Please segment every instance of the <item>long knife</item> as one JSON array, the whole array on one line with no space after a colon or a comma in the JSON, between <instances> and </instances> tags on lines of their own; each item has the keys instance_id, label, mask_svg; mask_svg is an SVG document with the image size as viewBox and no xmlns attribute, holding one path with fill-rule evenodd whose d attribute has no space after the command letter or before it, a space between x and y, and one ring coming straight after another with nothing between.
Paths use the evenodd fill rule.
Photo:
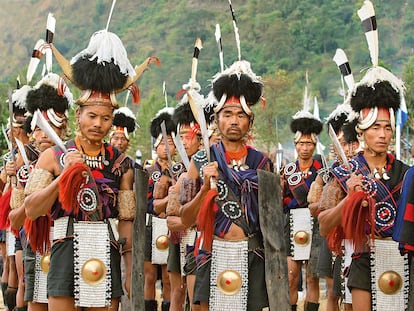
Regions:
<instances>
[{"instance_id":1,"label":"long knife","mask_svg":"<svg viewBox=\"0 0 414 311\"><path fill-rule=\"evenodd\" d=\"M29 170L30 162L26 153L26 151L23 143L17 138L15 138L16 143L20 153L23 159L25 166L26 164L27 170L28 168Z\"/></svg>"},{"instance_id":2,"label":"long knife","mask_svg":"<svg viewBox=\"0 0 414 311\"><path fill-rule=\"evenodd\" d=\"M36 110L33 117L37 126L54 142L56 146L57 146L65 153L67 153L67 150L63 142L50 125L46 120L40 111L41 110Z\"/></svg>"},{"instance_id":3,"label":"long knife","mask_svg":"<svg viewBox=\"0 0 414 311\"><path fill-rule=\"evenodd\" d=\"M8 149L10 150L8 151L12 150L12 144L7 134L6 127L5 129L4 124L2 124L2 131L6 141Z\"/></svg>"},{"instance_id":4,"label":"long knife","mask_svg":"<svg viewBox=\"0 0 414 311\"><path fill-rule=\"evenodd\" d=\"M10 124L10 143L8 147L9 147L10 153L10 159L11 161L15 161L15 158L13 148L13 139L14 141L12 126L13 128L13 122L14 118L13 113L13 108L12 91L10 87L8 89L8 100ZM11 175L10 178L12 186L17 186L17 179L16 175Z\"/></svg>"},{"instance_id":5,"label":"long knife","mask_svg":"<svg viewBox=\"0 0 414 311\"><path fill-rule=\"evenodd\" d=\"M172 137L179 155L180 155L182 161L188 172L188 170L190 165L190 161L189 160L180 136L181 135L176 135L173 133L172 132ZM177 132L178 134L179 130L180 125L178 124L177 128Z\"/></svg>"},{"instance_id":6,"label":"long knife","mask_svg":"<svg viewBox=\"0 0 414 311\"><path fill-rule=\"evenodd\" d=\"M8 106L9 110L10 128L10 143L8 146L11 153L11 161L14 161L15 157L14 158L13 147L13 140L14 140L12 128L13 126L14 115L13 114L13 108L12 91L10 87L8 89Z\"/></svg>"},{"instance_id":7,"label":"long knife","mask_svg":"<svg viewBox=\"0 0 414 311\"><path fill-rule=\"evenodd\" d=\"M342 147L331 124L329 124L329 130L328 128L329 135L334 146L336 151L337 151L338 155L342 161L343 165L349 170L350 167L349 164L348 160Z\"/></svg>"}]
</instances>

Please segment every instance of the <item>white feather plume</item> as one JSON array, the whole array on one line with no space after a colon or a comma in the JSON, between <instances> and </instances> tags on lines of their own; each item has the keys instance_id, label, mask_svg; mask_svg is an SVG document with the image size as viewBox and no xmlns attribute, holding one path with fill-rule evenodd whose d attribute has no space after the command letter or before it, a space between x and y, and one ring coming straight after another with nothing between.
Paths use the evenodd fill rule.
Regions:
<instances>
[{"instance_id":1,"label":"white feather plume","mask_svg":"<svg viewBox=\"0 0 414 311\"><path fill-rule=\"evenodd\" d=\"M343 65L346 64L348 64L350 70L349 62L347 57L345 53L342 49L337 49L335 54L333 58L333 60L339 68ZM346 85L347 83L348 90L351 90L355 84L354 78L352 72L351 72L347 75L343 75Z\"/></svg>"},{"instance_id":2,"label":"white feather plume","mask_svg":"<svg viewBox=\"0 0 414 311\"><path fill-rule=\"evenodd\" d=\"M96 59L98 64L101 64L103 62L111 63L112 61L120 67L120 72L131 77L135 77L136 73L127 56L127 52L122 42L119 37L115 34L105 30L101 30L94 33L90 39L88 47L80 52L72 58L70 62L72 66L79 58L81 58L86 55L93 55L88 59L92 61Z\"/></svg>"},{"instance_id":3,"label":"white feather plume","mask_svg":"<svg viewBox=\"0 0 414 311\"><path fill-rule=\"evenodd\" d=\"M218 24L216 24L215 37L218 47L219 51L220 67L222 73L224 70L224 64L223 51L222 47L221 34L220 25Z\"/></svg>"},{"instance_id":4,"label":"white feather plume","mask_svg":"<svg viewBox=\"0 0 414 311\"><path fill-rule=\"evenodd\" d=\"M28 85L31 81L35 72L40 61L43 56L45 47L45 42L43 39L39 39L36 43L33 50L31 59L27 70L26 78L26 82Z\"/></svg>"},{"instance_id":5,"label":"white feather plume","mask_svg":"<svg viewBox=\"0 0 414 311\"><path fill-rule=\"evenodd\" d=\"M378 57L379 53L378 40L378 32L376 26L376 21L375 12L373 5L371 1L366 0L361 8L357 12L360 19L363 22L367 20L373 20L375 25L372 25L372 30L365 32L366 37L371 58L371 61L374 67L378 65Z\"/></svg>"}]
</instances>

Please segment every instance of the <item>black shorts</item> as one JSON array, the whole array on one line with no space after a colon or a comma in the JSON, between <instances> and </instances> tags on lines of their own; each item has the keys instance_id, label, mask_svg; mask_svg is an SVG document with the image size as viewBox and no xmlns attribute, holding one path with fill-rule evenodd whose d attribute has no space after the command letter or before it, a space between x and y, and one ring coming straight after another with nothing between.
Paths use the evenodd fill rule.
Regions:
<instances>
[{"instance_id":1,"label":"black shorts","mask_svg":"<svg viewBox=\"0 0 414 311\"><path fill-rule=\"evenodd\" d=\"M20 251L22 251L23 250L21 241L20 237L16 237L15 244L15 252Z\"/></svg>"},{"instance_id":2,"label":"black shorts","mask_svg":"<svg viewBox=\"0 0 414 311\"><path fill-rule=\"evenodd\" d=\"M343 280L341 268L342 268L342 258L338 255L335 259L333 267L333 294L338 297L342 297L343 293L342 292Z\"/></svg>"},{"instance_id":3,"label":"black shorts","mask_svg":"<svg viewBox=\"0 0 414 311\"><path fill-rule=\"evenodd\" d=\"M348 283L348 287L352 292L352 288L355 288L371 292L371 280L370 259L368 253L364 253L360 256L355 258L353 256L349 271Z\"/></svg>"},{"instance_id":4,"label":"black shorts","mask_svg":"<svg viewBox=\"0 0 414 311\"><path fill-rule=\"evenodd\" d=\"M167 271L170 272L175 272L181 274L180 248L180 244L173 244L170 240L169 245L169 250L167 262Z\"/></svg>"},{"instance_id":5,"label":"black shorts","mask_svg":"<svg viewBox=\"0 0 414 311\"><path fill-rule=\"evenodd\" d=\"M319 252L318 264L317 269L319 277L326 278L324 277L332 278L333 276L333 268L332 257L332 253L329 249L326 239L322 238L321 241L320 254Z\"/></svg>"},{"instance_id":6,"label":"black shorts","mask_svg":"<svg viewBox=\"0 0 414 311\"><path fill-rule=\"evenodd\" d=\"M33 301L33 297L35 282L35 267L36 259L35 254L30 247L26 247L23 251L24 273L25 284L24 301L28 301L29 302Z\"/></svg>"},{"instance_id":7,"label":"black shorts","mask_svg":"<svg viewBox=\"0 0 414 311\"><path fill-rule=\"evenodd\" d=\"M258 256L255 252L249 251L248 256L249 273L248 274L248 293L247 310L250 311L260 310L263 308L268 307L268 299L265 278L265 270L264 259ZM194 290L194 302L198 305L201 301L206 302L209 302L210 290L210 279L211 257L204 263L196 268L196 280Z\"/></svg>"},{"instance_id":8,"label":"black shorts","mask_svg":"<svg viewBox=\"0 0 414 311\"><path fill-rule=\"evenodd\" d=\"M51 250L50 265L47 280L47 289L49 297L64 296L74 297L74 280L73 239L67 238L60 242L54 243ZM111 242L110 252L111 282L111 298L117 298L123 295L121 276L121 265L120 267L121 256L118 248L115 248Z\"/></svg>"},{"instance_id":9,"label":"black shorts","mask_svg":"<svg viewBox=\"0 0 414 311\"><path fill-rule=\"evenodd\" d=\"M6 230L0 230L0 243L5 243L6 241Z\"/></svg>"},{"instance_id":10,"label":"black shorts","mask_svg":"<svg viewBox=\"0 0 414 311\"><path fill-rule=\"evenodd\" d=\"M144 252L145 252L144 256L144 260L147 261L152 261L152 226L148 226L147 224L145 234L145 248Z\"/></svg>"}]
</instances>

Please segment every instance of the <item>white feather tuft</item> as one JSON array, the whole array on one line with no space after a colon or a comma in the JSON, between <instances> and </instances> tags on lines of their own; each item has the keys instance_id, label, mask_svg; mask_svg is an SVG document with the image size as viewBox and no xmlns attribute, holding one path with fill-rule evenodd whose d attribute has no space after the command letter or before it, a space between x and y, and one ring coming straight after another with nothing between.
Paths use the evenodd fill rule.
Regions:
<instances>
[{"instance_id":1,"label":"white feather tuft","mask_svg":"<svg viewBox=\"0 0 414 311\"><path fill-rule=\"evenodd\" d=\"M378 63L379 50L378 45L378 33L376 25L376 21L375 12L373 5L371 1L366 0L361 8L357 12L359 17L362 22L371 22L371 30L365 32L366 37L371 58L372 65L377 67Z\"/></svg>"},{"instance_id":2,"label":"white feather tuft","mask_svg":"<svg viewBox=\"0 0 414 311\"><path fill-rule=\"evenodd\" d=\"M47 27L46 25L47 30L49 30L53 35L55 32L56 20L51 12L50 14L49 12L47 19ZM47 43L52 43L50 42L49 42Z\"/></svg>"},{"instance_id":3,"label":"white feather tuft","mask_svg":"<svg viewBox=\"0 0 414 311\"><path fill-rule=\"evenodd\" d=\"M27 70L26 78L26 82L28 85L31 81L39 63L41 58L43 57L44 52L45 42L43 39L39 39L36 43L33 50L31 59Z\"/></svg>"},{"instance_id":4,"label":"white feather tuft","mask_svg":"<svg viewBox=\"0 0 414 311\"><path fill-rule=\"evenodd\" d=\"M92 55L90 58L91 61L97 59L97 63L100 64L104 62L110 63L113 62L120 67L120 72L131 77L135 77L136 73L133 67L127 57L127 52L122 42L119 37L115 34L105 30L101 30L94 33L90 39L88 47L80 52L72 58L70 63L73 64L80 58L86 55Z\"/></svg>"},{"instance_id":5,"label":"white feather tuft","mask_svg":"<svg viewBox=\"0 0 414 311\"><path fill-rule=\"evenodd\" d=\"M345 53L342 49L337 49L334 57L333 60L339 68L346 63L349 68L350 73L347 75L343 75L344 80L347 85L348 89L349 90L353 89L353 87L355 83L353 75L351 71L351 70L348 59Z\"/></svg>"},{"instance_id":6,"label":"white feather tuft","mask_svg":"<svg viewBox=\"0 0 414 311\"><path fill-rule=\"evenodd\" d=\"M12 96L12 102L15 103L15 106L21 109L26 109L26 98L28 93L31 89L32 88L28 85L24 85L19 89L17 89L13 91Z\"/></svg>"},{"instance_id":7,"label":"white feather tuft","mask_svg":"<svg viewBox=\"0 0 414 311\"><path fill-rule=\"evenodd\" d=\"M317 97L315 95L314 100L314 104L313 115L315 119L320 120L319 106L318 105Z\"/></svg>"}]
</instances>

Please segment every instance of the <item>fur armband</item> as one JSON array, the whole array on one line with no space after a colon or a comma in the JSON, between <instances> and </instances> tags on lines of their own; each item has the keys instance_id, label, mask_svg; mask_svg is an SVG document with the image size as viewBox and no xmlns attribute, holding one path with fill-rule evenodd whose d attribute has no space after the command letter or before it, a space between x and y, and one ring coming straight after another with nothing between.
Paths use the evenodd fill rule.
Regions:
<instances>
[{"instance_id":1,"label":"fur armband","mask_svg":"<svg viewBox=\"0 0 414 311\"><path fill-rule=\"evenodd\" d=\"M181 186L180 197L180 201L181 205L183 205L191 201L196 195L200 188L200 184L198 179L187 178L183 178Z\"/></svg>"},{"instance_id":2,"label":"fur armband","mask_svg":"<svg viewBox=\"0 0 414 311\"><path fill-rule=\"evenodd\" d=\"M321 211L324 210L334 207L345 197L345 194L342 189L338 184L334 182L329 182L331 183L326 184L321 194L319 207Z\"/></svg>"},{"instance_id":3,"label":"fur armband","mask_svg":"<svg viewBox=\"0 0 414 311\"><path fill-rule=\"evenodd\" d=\"M30 174L26 185L24 191L25 196L27 196L39 190L42 190L52 182L54 178L53 174L48 171L44 169L41 169L35 168Z\"/></svg>"},{"instance_id":4,"label":"fur armband","mask_svg":"<svg viewBox=\"0 0 414 311\"><path fill-rule=\"evenodd\" d=\"M178 216L180 215L180 211L181 205L179 201L179 194L175 192L169 192L168 195L168 203L166 209L166 215L169 216Z\"/></svg>"},{"instance_id":5,"label":"fur armband","mask_svg":"<svg viewBox=\"0 0 414 311\"><path fill-rule=\"evenodd\" d=\"M153 198L156 199L162 199L166 197L168 193L168 189L169 185L165 183L158 181L154 183Z\"/></svg>"},{"instance_id":6,"label":"fur armband","mask_svg":"<svg viewBox=\"0 0 414 311\"><path fill-rule=\"evenodd\" d=\"M319 184L319 183L315 181L311 184L307 198L308 203L317 203L319 200L321 196L323 189L323 185Z\"/></svg>"},{"instance_id":7,"label":"fur armband","mask_svg":"<svg viewBox=\"0 0 414 311\"><path fill-rule=\"evenodd\" d=\"M121 220L134 220L136 213L136 201L135 192L132 190L119 190L118 195L118 204L119 212L118 219Z\"/></svg>"},{"instance_id":8,"label":"fur armband","mask_svg":"<svg viewBox=\"0 0 414 311\"><path fill-rule=\"evenodd\" d=\"M24 189L20 188L13 188L12 191L10 201L10 207L12 210L17 208L21 206L23 204L25 196L24 195Z\"/></svg>"}]
</instances>

